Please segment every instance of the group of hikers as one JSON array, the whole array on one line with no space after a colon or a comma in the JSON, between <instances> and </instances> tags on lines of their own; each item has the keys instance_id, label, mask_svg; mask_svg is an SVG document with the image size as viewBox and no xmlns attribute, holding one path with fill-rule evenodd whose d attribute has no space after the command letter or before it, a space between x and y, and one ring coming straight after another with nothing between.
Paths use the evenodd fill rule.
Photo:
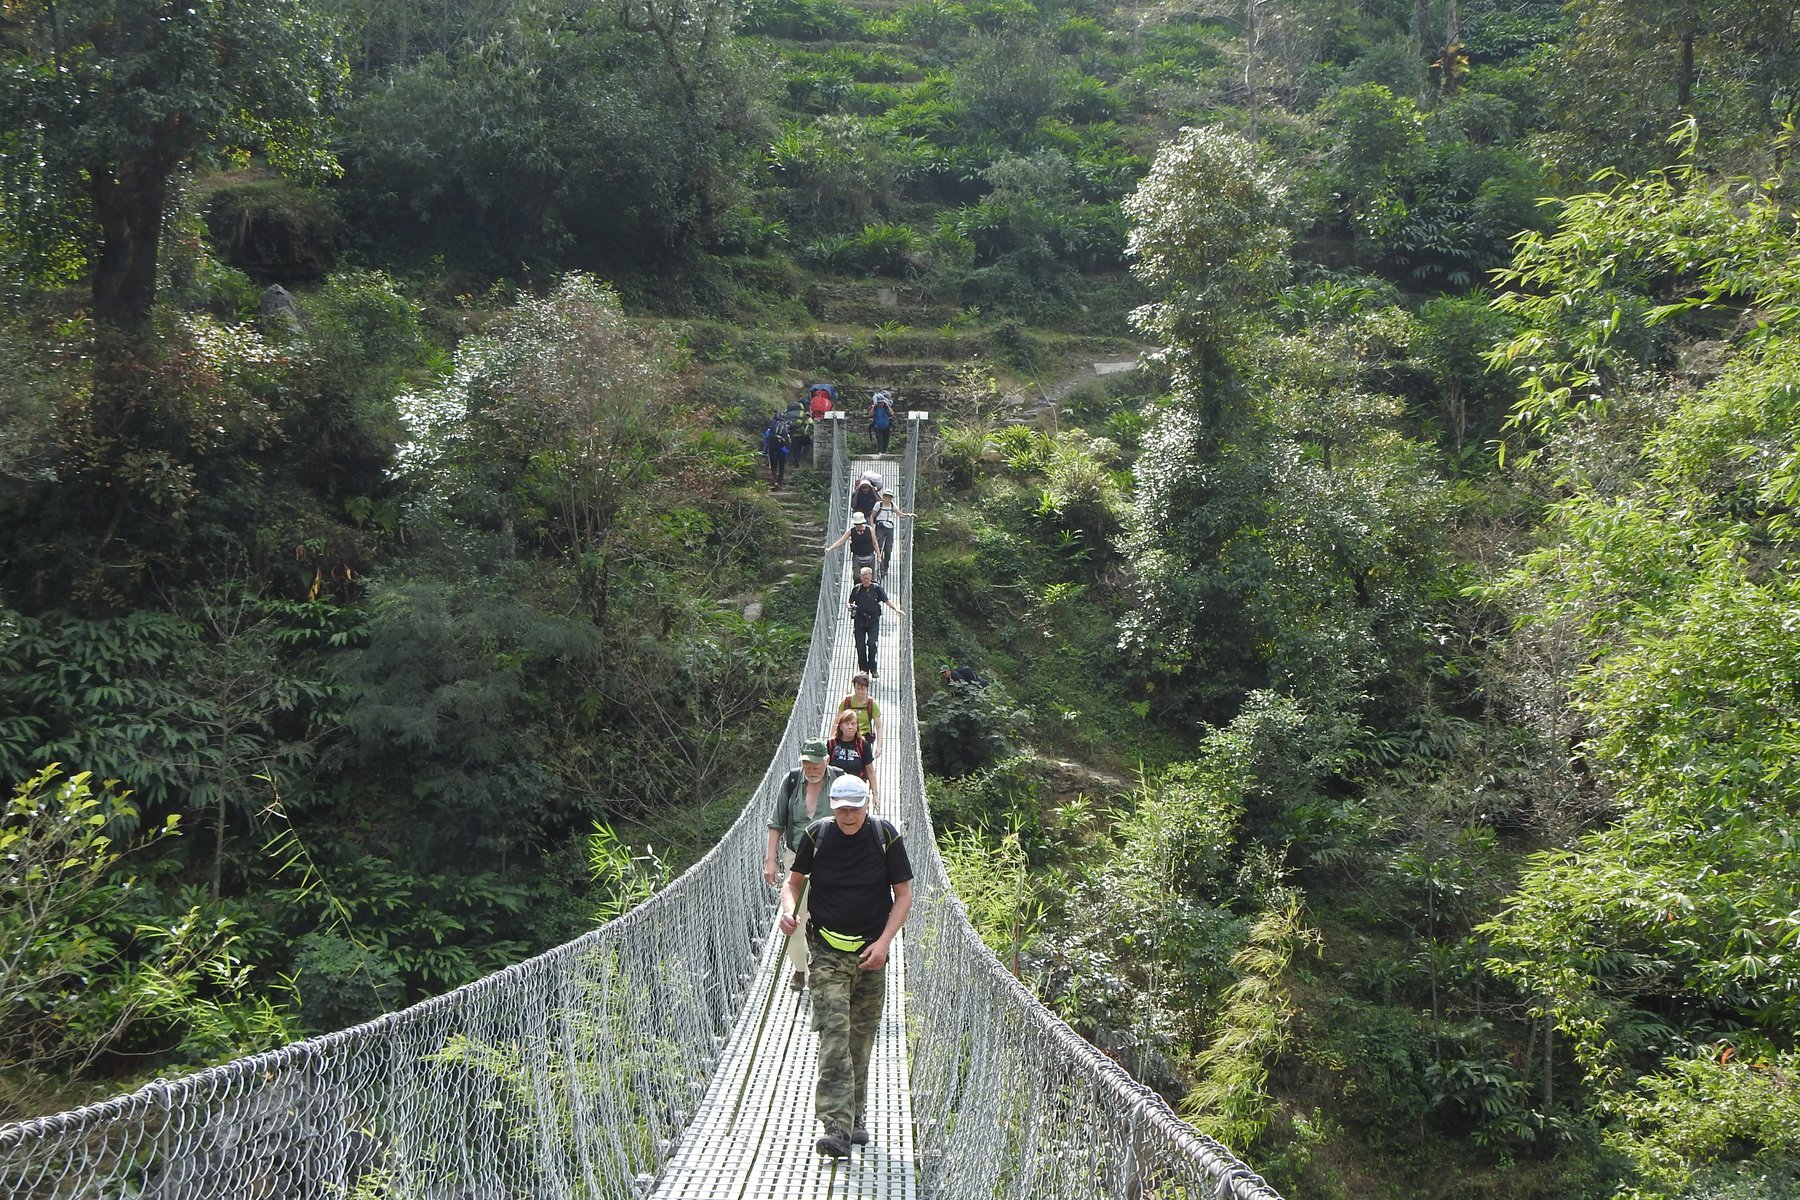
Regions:
<instances>
[{"instance_id":1,"label":"group of hikers","mask_svg":"<svg viewBox=\"0 0 1800 1200\"><path fill-rule=\"evenodd\" d=\"M818 1036L814 1113L823 1129L814 1146L823 1157L847 1158L853 1145L867 1145L867 1086L870 1060L885 998L885 968L893 941L910 912L912 870L902 836L894 822L876 815L875 745L879 740L879 708L868 694L869 678L859 671L845 705L861 699L863 709L840 708L831 740L813 739L800 746L800 762L776 793L762 875L769 885L781 884L778 925L785 938L792 990L811 988L811 1026ZM857 732L869 720L867 736Z\"/></svg>"},{"instance_id":2,"label":"group of hikers","mask_svg":"<svg viewBox=\"0 0 1800 1200\"><path fill-rule=\"evenodd\" d=\"M885 969L892 943L910 912L912 869L899 827L876 814L880 801L875 765L885 741L880 705L871 694L882 607L906 615L874 578L877 565L885 572L893 554L892 522L914 515L898 508L893 491L872 471L857 479L851 525L826 551L850 541L855 579L848 596L859 666L833 716L828 737L808 740L800 747L800 761L778 789L769 821L762 877L771 886L781 885L778 926L785 938L792 991L811 989L811 1028L819 1035L814 1110L824 1129L814 1146L822 1156L840 1160L869 1141L866 1112L869 1064L885 998ZM874 532L883 517L889 532L878 538Z\"/></svg>"},{"instance_id":3,"label":"group of hikers","mask_svg":"<svg viewBox=\"0 0 1800 1200\"><path fill-rule=\"evenodd\" d=\"M849 541L851 551L853 583L864 567L872 568L877 578L885 577L892 554L896 522L901 518L911 518L916 514L899 509L893 488L885 484L878 473L867 471L857 479L852 491L850 524L838 538L826 547L827 553Z\"/></svg>"},{"instance_id":4,"label":"group of hikers","mask_svg":"<svg viewBox=\"0 0 1800 1200\"><path fill-rule=\"evenodd\" d=\"M851 587L848 599L859 670L878 679L877 650L881 609L885 606L903 616L877 580L885 577L892 558L896 521L916 515L899 508L892 488L883 484L878 473L866 472L858 479L853 493L851 522L842 534L825 548L827 553L849 542L851 557Z\"/></svg>"},{"instance_id":5,"label":"group of hikers","mask_svg":"<svg viewBox=\"0 0 1800 1200\"><path fill-rule=\"evenodd\" d=\"M880 707L871 695L868 674L858 671L834 715L832 737L803 742L798 763L778 789L769 820L763 879L780 888L778 928L785 937L791 991L811 990L811 1027L818 1035L814 1113L824 1129L814 1144L819 1155L847 1159L853 1147L869 1144L867 1094L869 1066L885 998L885 969L893 942L911 911L913 874L902 834L895 822L880 816L875 766L884 737ZM955 684L981 684L966 668L946 667L942 673Z\"/></svg>"},{"instance_id":6,"label":"group of hikers","mask_svg":"<svg viewBox=\"0 0 1800 1200\"><path fill-rule=\"evenodd\" d=\"M785 410L773 414L762 435L762 447L767 458L772 489L778 490L784 485L787 466L791 458L811 450L815 423L838 407L838 390L835 385L816 383L806 387L804 399L795 399ZM872 395L868 411L869 431L876 454L886 454L896 418L895 398L887 390L877 390Z\"/></svg>"},{"instance_id":7,"label":"group of hikers","mask_svg":"<svg viewBox=\"0 0 1800 1200\"><path fill-rule=\"evenodd\" d=\"M901 509L878 473L867 470L853 487L851 525L826 551L850 542L854 581L847 597L858 655L857 669L832 717L828 736L802 742L798 763L775 790L761 875L768 886L780 886L778 928L784 939L791 991L811 991L811 1027L818 1035L814 1111L824 1130L815 1141L816 1152L829 1159L848 1159L853 1147L869 1144L867 1091L870 1062L885 998L885 970L892 944L911 912L913 872L901 831L893 821L881 816L876 764L888 740L879 703L872 696L881 609L905 616L874 577L878 568L885 575L893 557L895 521L916 515ZM986 685L971 668L949 663L939 673L950 687Z\"/></svg>"}]
</instances>

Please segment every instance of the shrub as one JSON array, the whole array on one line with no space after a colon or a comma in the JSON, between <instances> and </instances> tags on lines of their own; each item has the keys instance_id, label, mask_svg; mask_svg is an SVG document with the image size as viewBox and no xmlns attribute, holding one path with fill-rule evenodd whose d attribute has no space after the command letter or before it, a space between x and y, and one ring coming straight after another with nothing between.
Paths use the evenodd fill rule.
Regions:
<instances>
[{"instance_id":1,"label":"shrub","mask_svg":"<svg viewBox=\"0 0 1800 1200\"><path fill-rule=\"evenodd\" d=\"M712 248L716 253L731 254L763 255L787 245L789 231L785 222L774 219L767 219L747 205L737 205L728 210L718 223L713 232Z\"/></svg>"},{"instance_id":2,"label":"shrub","mask_svg":"<svg viewBox=\"0 0 1800 1200\"><path fill-rule=\"evenodd\" d=\"M165 903L166 890L139 879L128 858L141 856L178 832L176 816L126 839L119 828L137 826L138 810L113 782L95 787L86 771L65 777L54 764L18 786L0 814L0 940L9 949L0 959L0 1065L9 1069L50 1067L78 1074L120 1047L160 1047L149 1065L233 1056L281 1044L290 1036L283 1014L266 995L250 1000L250 978L234 950L239 939L231 922L201 904Z\"/></svg>"},{"instance_id":3,"label":"shrub","mask_svg":"<svg viewBox=\"0 0 1800 1200\"><path fill-rule=\"evenodd\" d=\"M985 685L955 683L937 692L927 702L920 715L919 732L922 756L927 770L942 775L963 776L996 763L1009 754L1026 714L1015 706L1004 685L996 682Z\"/></svg>"},{"instance_id":4,"label":"shrub","mask_svg":"<svg viewBox=\"0 0 1800 1200\"><path fill-rule=\"evenodd\" d=\"M934 820L939 829L976 829L992 835L1004 830L1019 832L1039 828L1039 815L1048 786L1043 761L1026 752L998 760L989 766L952 779L929 778L927 783Z\"/></svg>"},{"instance_id":5,"label":"shrub","mask_svg":"<svg viewBox=\"0 0 1800 1200\"><path fill-rule=\"evenodd\" d=\"M899 9L892 18L896 33L902 39L914 42L926 48L936 48L940 39L962 28L962 20L957 6L944 0L918 0Z\"/></svg>"},{"instance_id":6,"label":"shrub","mask_svg":"<svg viewBox=\"0 0 1800 1200\"><path fill-rule=\"evenodd\" d=\"M861 11L842 0L754 0L745 11L741 31L806 41L820 41L855 38L863 35L866 18Z\"/></svg>"},{"instance_id":7,"label":"shrub","mask_svg":"<svg viewBox=\"0 0 1800 1200\"><path fill-rule=\"evenodd\" d=\"M917 239L913 231L906 226L890 224L867 225L853 240L855 267L878 274L899 275L910 266Z\"/></svg>"},{"instance_id":8,"label":"shrub","mask_svg":"<svg viewBox=\"0 0 1800 1200\"><path fill-rule=\"evenodd\" d=\"M1066 438L1057 442L1047 464L1042 506L1046 514L1054 517L1059 529L1080 535L1088 546L1110 546L1130 505L1124 487L1104 463L1107 456L1119 453L1115 444L1098 439L1085 445Z\"/></svg>"},{"instance_id":9,"label":"shrub","mask_svg":"<svg viewBox=\"0 0 1800 1200\"><path fill-rule=\"evenodd\" d=\"M1055 34L1056 46L1060 53L1071 55L1099 48L1107 40L1107 30L1092 17L1077 15L1065 19L1058 27Z\"/></svg>"},{"instance_id":10,"label":"shrub","mask_svg":"<svg viewBox=\"0 0 1800 1200\"><path fill-rule=\"evenodd\" d=\"M904 274L915 264L914 252L919 244L919 238L909 227L883 223L865 225L859 234L824 237L809 243L802 252L811 261L843 272L896 276Z\"/></svg>"},{"instance_id":11,"label":"shrub","mask_svg":"<svg viewBox=\"0 0 1800 1200\"><path fill-rule=\"evenodd\" d=\"M1074 75L1064 84L1062 96L1058 105L1059 112L1076 122L1091 123L1112 120L1122 113L1125 106L1116 93L1104 82L1091 76Z\"/></svg>"},{"instance_id":12,"label":"shrub","mask_svg":"<svg viewBox=\"0 0 1800 1200\"><path fill-rule=\"evenodd\" d=\"M785 188L788 215L797 229L812 231L839 228L846 222L867 220L885 205L913 168L905 140L887 128L853 116L837 115L813 121L789 123L768 147L767 167Z\"/></svg>"},{"instance_id":13,"label":"shrub","mask_svg":"<svg viewBox=\"0 0 1800 1200\"><path fill-rule=\"evenodd\" d=\"M312 279L322 277L334 266L344 233L344 222L331 194L305 187L282 178L224 186L212 192L205 213L207 227L234 267L267 277L282 279Z\"/></svg>"}]
</instances>

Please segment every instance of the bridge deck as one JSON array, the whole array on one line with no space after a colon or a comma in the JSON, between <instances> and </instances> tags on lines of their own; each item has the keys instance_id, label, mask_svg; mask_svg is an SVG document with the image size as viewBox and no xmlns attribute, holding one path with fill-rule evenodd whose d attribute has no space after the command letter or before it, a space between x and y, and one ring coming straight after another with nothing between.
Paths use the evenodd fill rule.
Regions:
<instances>
[{"instance_id":1,"label":"bridge deck","mask_svg":"<svg viewBox=\"0 0 1800 1200\"><path fill-rule=\"evenodd\" d=\"M842 1162L819 1157L813 1143L822 1130L812 1115L817 1040L809 1025L810 991L797 994L788 989L782 937L775 933L764 946L759 969L704 1100L651 1194L660 1200L786 1200L799 1197L840 1197L864 1200L913 1200L918 1194L905 1040L905 935L897 939L887 974L885 1006L870 1067L868 1124L871 1141ZM912 662L903 660L898 617L885 612L878 647L880 678L871 685L888 736L915 717ZM835 696L847 695L856 666L850 622L841 602L829 661ZM884 754L876 763L878 794L897 799L901 788L920 784L900 779L904 756ZM895 460L857 459L851 475L873 467L892 483L899 472ZM847 497L833 497L828 537L835 537L848 519ZM897 551L894 580L911 567ZM835 586L846 596L848 570ZM890 816L899 807L889 801L879 810Z\"/></svg>"}]
</instances>

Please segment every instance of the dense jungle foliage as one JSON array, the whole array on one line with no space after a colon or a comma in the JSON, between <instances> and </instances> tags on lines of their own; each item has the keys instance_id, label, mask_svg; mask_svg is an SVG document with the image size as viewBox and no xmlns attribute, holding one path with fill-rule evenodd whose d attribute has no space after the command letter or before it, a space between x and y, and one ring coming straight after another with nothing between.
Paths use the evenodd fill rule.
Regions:
<instances>
[{"instance_id":1,"label":"dense jungle foliage","mask_svg":"<svg viewBox=\"0 0 1800 1200\"><path fill-rule=\"evenodd\" d=\"M1199 0L1188 6L1061 0L391 0L159 5L136 0L16 0L0 21L0 698L0 1119L38 1113L397 1008L559 942L652 889L728 824L780 727L806 637L816 539L763 481L759 431L810 377L933 412L914 581L922 737L946 853L984 937L1058 1012L1294 1197L1775 1199L1800 1194L1800 574L1800 247L1794 162L1800 15L1767 0ZM938 660L974 663L988 686L940 685ZM783 497L822 502L819 477L800 467Z\"/></svg>"}]
</instances>

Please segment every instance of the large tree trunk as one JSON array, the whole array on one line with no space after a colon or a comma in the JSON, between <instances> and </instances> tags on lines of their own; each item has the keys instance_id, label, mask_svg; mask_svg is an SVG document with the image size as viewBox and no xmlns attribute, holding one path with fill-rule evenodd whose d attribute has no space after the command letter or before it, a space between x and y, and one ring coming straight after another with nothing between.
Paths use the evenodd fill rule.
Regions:
<instances>
[{"instance_id":1,"label":"large tree trunk","mask_svg":"<svg viewBox=\"0 0 1800 1200\"><path fill-rule=\"evenodd\" d=\"M160 243L170 172L159 157L147 155L88 168L88 186L100 232L100 249L92 264L91 292L94 324L94 390L89 433L96 438L94 449L110 475L119 455L154 441L155 406L148 402L146 364L154 355L151 333ZM108 521L105 537L110 538L122 528L130 505L130 488L117 489L120 502Z\"/></svg>"},{"instance_id":2,"label":"large tree trunk","mask_svg":"<svg viewBox=\"0 0 1800 1200\"><path fill-rule=\"evenodd\" d=\"M140 157L112 165L89 166L89 186L100 233L100 251L94 263L92 282L93 315L98 325L129 335L141 334L149 325L156 289L159 244L166 206L169 170L154 158Z\"/></svg>"},{"instance_id":3,"label":"large tree trunk","mask_svg":"<svg viewBox=\"0 0 1800 1200\"><path fill-rule=\"evenodd\" d=\"M142 584L144 563L133 548L149 510L143 507L130 473L121 469L128 453L155 445L158 408L150 399L147 365L156 351L151 336L159 250L170 171L152 157L137 157L113 166L89 166L87 182L100 232L100 249L92 265L94 378L88 425L88 466L94 482L90 530L110 566L105 586L94 593L110 603Z\"/></svg>"}]
</instances>

